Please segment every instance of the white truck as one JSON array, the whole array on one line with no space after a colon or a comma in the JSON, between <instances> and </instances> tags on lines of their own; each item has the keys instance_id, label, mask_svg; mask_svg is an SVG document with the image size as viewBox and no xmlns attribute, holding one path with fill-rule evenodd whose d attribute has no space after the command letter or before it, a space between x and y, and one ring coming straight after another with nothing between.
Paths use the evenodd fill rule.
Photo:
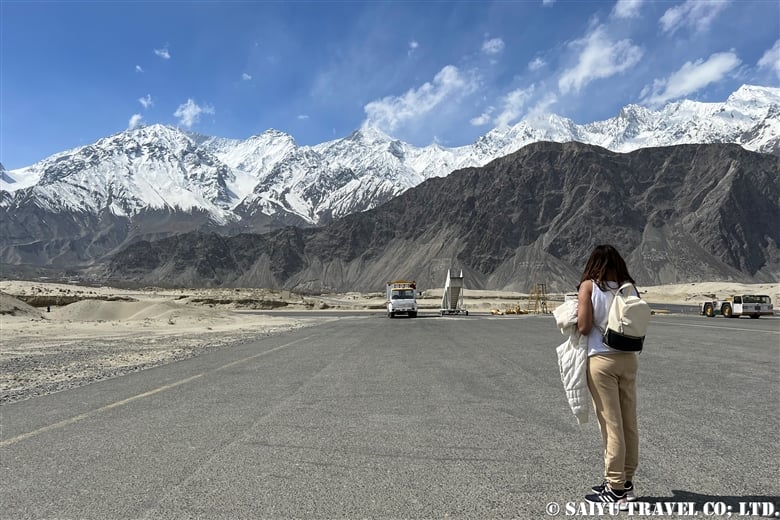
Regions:
<instances>
[{"instance_id":1,"label":"white truck","mask_svg":"<svg viewBox=\"0 0 780 520\"><path fill-rule=\"evenodd\" d=\"M387 282L386 288L387 306L387 317L392 318L403 313L411 318L417 317L418 309L416 298L416 281L398 280Z\"/></svg>"},{"instance_id":2,"label":"white truck","mask_svg":"<svg viewBox=\"0 0 780 520\"><path fill-rule=\"evenodd\" d=\"M766 295L757 295L746 294L742 295L735 295L725 300L714 300L705 302L700 305L700 314L709 317L720 315L727 318L736 318L745 315L750 316L750 318L757 319L761 316L770 316L774 314L773 306L770 297Z\"/></svg>"}]
</instances>

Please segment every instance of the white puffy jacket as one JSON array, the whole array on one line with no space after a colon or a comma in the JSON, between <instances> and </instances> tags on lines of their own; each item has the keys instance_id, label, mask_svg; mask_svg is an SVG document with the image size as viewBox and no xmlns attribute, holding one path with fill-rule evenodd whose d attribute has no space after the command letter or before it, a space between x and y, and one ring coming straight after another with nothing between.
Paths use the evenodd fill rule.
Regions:
<instances>
[{"instance_id":1,"label":"white puffy jacket","mask_svg":"<svg viewBox=\"0 0 780 520\"><path fill-rule=\"evenodd\" d=\"M588 422L591 397L589 391L587 381L587 369L588 337L580 334L577 327L577 311L578 303L576 299L566 301L553 311L556 323L562 334L569 336L566 341L556 348L561 378L570 407L577 420L578 424L584 424Z\"/></svg>"}]
</instances>

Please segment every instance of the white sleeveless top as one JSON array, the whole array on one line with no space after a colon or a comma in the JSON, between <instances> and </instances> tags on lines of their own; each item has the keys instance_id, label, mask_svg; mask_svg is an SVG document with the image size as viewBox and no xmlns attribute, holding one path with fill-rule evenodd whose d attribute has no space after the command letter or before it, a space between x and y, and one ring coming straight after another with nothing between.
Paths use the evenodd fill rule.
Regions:
<instances>
[{"instance_id":1,"label":"white sleeveless top","mask_svg":"<svg viewBox=\"0 0 780 520\"><path fill-rule=\"evenodd\" d=\"M594 280L593 282L592 298L594 327L591 330L588 336L588 356L607 354L625 353L626 352L613 349L607 346L603 343L603 331L606 326L610 306L614 297L614 292L608 290L603 292ZM615 291L621 286L616 282L609 281L605 283L607 288Z\"/></svg>"}]
</instances>

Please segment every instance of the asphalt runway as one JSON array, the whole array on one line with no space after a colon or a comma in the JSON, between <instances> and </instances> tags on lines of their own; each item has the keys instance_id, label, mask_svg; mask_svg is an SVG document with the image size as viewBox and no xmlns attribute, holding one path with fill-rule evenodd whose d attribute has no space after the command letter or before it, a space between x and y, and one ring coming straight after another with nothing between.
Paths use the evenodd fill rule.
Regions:
<instances>
[{"instance_id":1,"label":"asphalt runway","mask_svg":"<svg viewBox=\"0 0 780 520\"><path fill-rule=\"evenodd\" d=\"M62 392L0 407L0 518L170 519L175 518L548 518L554 507L578 507L590 486L600 482L603 469L600 434L594 421L578 427L563 395L554 348L564 341L551 316L459 316L398 319L364 313L213 352L202 356ZM639 405L641 452L636 484L639 499L651 503L689 504L698 515L722 516L757 503L780 510L780 318L752 320L670 315L654 317L640 358Z\"/></svg>"}]
</instances>

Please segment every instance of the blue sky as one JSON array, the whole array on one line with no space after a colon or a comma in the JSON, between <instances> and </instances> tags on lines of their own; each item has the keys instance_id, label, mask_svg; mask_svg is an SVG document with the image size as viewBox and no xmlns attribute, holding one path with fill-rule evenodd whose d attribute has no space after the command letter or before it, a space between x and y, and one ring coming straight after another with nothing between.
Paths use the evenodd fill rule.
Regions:
<instances>
[{"instance_id":1,"label":"blue sky","mask_svg":"<svg viewBox=\"0 0 780 520\"><path fill-rule=\"evenodd\" d=\"M138 124L164 123L209 135L244 139L272 128L291 134L299 144L310 145L345 136L367 123L411 144L466 145L496 126L514 124L530 113L548 111L585 123L614 117L625 104L636 103L655 108L680 98L720 102L742 84L780 85L780 1L767 1L590 1L410 2L182 2L40 2L4 0L0 5L0 161L9 169L26 166L59 151L86 144Z\"/></svg>"}]
</instances>

